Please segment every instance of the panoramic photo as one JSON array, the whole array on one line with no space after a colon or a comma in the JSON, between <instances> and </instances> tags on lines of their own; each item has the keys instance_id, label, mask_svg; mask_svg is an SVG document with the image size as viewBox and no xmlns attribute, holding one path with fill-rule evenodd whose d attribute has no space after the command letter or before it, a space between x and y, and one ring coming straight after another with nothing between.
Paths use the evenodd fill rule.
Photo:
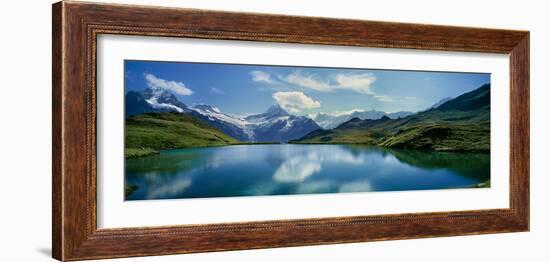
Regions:
<instances>
[{"instance_id":1,"label":"panoramic photo","mask_svg":"<svg viewBox=\"0 0 550 262\"><path fill-rule=\"evenodd\" d=\"M172 199L253 196L448 189L476 189L490 187L490 73L441 72L229 64L149 61L126 60L124 73L125 87L125 183L124 192L126 200Z\"/></svg>"}]
</instances>

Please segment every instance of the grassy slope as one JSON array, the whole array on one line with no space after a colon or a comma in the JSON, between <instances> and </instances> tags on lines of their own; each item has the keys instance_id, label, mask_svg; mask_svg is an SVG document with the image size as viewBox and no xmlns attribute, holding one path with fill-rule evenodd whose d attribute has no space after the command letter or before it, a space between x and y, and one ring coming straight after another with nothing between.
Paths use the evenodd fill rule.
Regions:
<instances>
[{"instance_id":1,"label":"grassy slope","mask_svg":"<svg viewBox=\"0 0 550 262\"><path fill-rule=\"evenodd\" d=\"M226 135L217 129L206 123L190 115L177 113L148 113L129 117L125 121L125 154L127 158L132 157L138 157L144 155L153 154L159 150L164 149L216 146L226 145L238 143L238 141Z\"/></svg>"},{"instance_id":2,"label":"grassy slope","mask_svg":"<svg viewBox=\"0 0 550 262\"><path fill-rule=\"evenodd\" d=\"M405 118L393 120L385 118L377 120L351 120L332 130L317 130L298 140L292 141L290 143L323 144L329 143L340 144L369 144L387 147L425 150L444 151L488 152L490 148L490 109L488 100L490 96L488 85L482 87L448 102L436 110L425 111Z\"/></svg>"},{"instance_id":3,"label":"grassy slope","mask_svg":"<svg viewBox=\"0 0 550 262\"><path fill-rule=\"evenodd\" d=\"M147 148L144 147L140 148L125 148L125 158L136 158L150 155L154 155L159 153L159 151L151 148Z\"/></svg>"},{"instance_id":4,"label":"grassy slope","mask_svg":"<svg viewBox=\"0 0 550 262\"><path fill-rule=\"evenodd\" d=\"M400 125L387 128L388 136L384 137L378 144L382 146L398 148L403 148L422 149L440 151L457 151L488 152L490 149L490 131L489 110L463 111L432 111L424 113L412 118L410 122Z\"/></svg>"},{"instance_id":5,"label":"grassy slope","mask_svg":"<svg viewBox=\"0 0 550 262\"><path fill-rule=\"evenodd\" d=\"M344 126L331 130L320 130L312 133L299 140L291 142L296 143L372 144L387 147L442 151L457 151L488 152L490 148L490 130L488 110L466 112L456 111L431 111L422 113L402 119L382 121L369 125L362 124L355 126Z\"/></svg>"}]
</instances>

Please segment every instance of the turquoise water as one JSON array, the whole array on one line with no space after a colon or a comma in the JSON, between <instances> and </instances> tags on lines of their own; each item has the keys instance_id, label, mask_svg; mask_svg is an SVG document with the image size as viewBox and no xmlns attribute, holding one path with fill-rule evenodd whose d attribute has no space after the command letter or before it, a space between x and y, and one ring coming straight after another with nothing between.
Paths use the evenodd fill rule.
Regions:
<instances>
[{"instance_id":1,"label":"turquoise water","mask_svg":"<svg viewBox=\"0 0 550 262\"><path fill-rule=\"evenodd\" d=\"M173 150L163 151L158 155L126 160L125 165L126 170L125 181L126 186L134 186L135 190L126 196L126 200L165 199L220 197L299 194L414 190L460 188L469 187L488 180L490 176L490 154L455 153L384 149L376 147L340 145L309 145L275 144L273 145L243 145Z\"/></svg>"}]
</instances>

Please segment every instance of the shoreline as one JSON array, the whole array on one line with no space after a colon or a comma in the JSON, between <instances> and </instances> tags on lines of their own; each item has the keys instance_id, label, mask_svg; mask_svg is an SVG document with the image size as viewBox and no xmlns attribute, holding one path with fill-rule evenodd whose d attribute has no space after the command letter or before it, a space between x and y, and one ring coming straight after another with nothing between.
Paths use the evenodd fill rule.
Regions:
<instances>
[{"instance_id":1,"label":"shoreline","mask_svg":"<svg viewBox=\"0 0 550 262\"><path fill-rule=\"evenodd\" d=\"M393 147L389 147L375 144L367 143L351 143L343 142L333 143L311 142L295 142L289 141L288 144L307 145L355 145L370 146L383 148L387 149L402 150L411 150L423 152L442 152L459 153L471 153L490 154L490 150L461 150L449 149L439 150L417 149L413 148Z\"/></svg>"},{"instance_id":2,"label":"shoreline","mask_svg":"<svg viewBox=\"0 0 550 262\"><path fill-rule=\"evenodd\" d=\"M461 153L484 154L490 154L490 151L482 151L460 150L427 150L407 148L403 148L387 147L373 144L365 143L318 143L314 142L302 143L290 142L286 143L274 142L241 142L237 143L233 143L220 145L208 145L188 147L172 148L155 149L149 148L125 148L125 159L135 159L148 156L157 155L161 153L161 151L171 150L192 149L199 148L222 147L230 146L249 145L342 145L351 146L355 145L360 146L364 146L377 147L382 149L391 150L409 150L423 152L450 153ZM132 151L132 154L127 154L127 150L142 151L137 153Z\"/></svg>"},{"instance_id":3,"label":"shoreline","mask_svg":"<svg viewBox=\"0 0 550 262\"><path fill-rule=\"evenodd\" d=\"M160 154L161 151L170 150L190 149L199 148L222 147L226 146L247 145L256 145L279 144L283 144L278 142L238 142L240 143L235 143L215 145L206 145L189 147L169 148L156 149L150 148L125 148L124 151L125 155L124 159L135 159L148 156L156 155ZM132 152L128 154L128 150Z\"/></svg>"}]
</instances>

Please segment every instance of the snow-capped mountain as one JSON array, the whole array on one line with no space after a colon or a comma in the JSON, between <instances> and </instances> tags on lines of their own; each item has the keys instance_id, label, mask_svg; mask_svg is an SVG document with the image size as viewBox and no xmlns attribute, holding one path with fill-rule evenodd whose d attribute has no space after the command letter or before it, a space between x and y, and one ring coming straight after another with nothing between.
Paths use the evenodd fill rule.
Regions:
<instances>
[{"instance_id":1,"label":"snow-capped mountain","mask_svg":"<svg viewBox=\"0 0 550 262\"><path fill-rule=\"evenodd\" d=\"M288 112L278 105L272 105L263 113L247 116L245 119L250 122L255 123L260 123L268 121L268 122L274 120L272 119L281 118L285 118L290 115Z\"/></svg>"},{"instance_id":2,"label":"snow-capped mountain","mask_svg":"<svg viewBox=\"0 0 550 262\"><path fill-rule=\"evenodd\" d=\"M348 114L342 115L334 115L323 113L317 113L314 118L313 118L316 123L324 129L331 129L336 127L340 124L345 122L351 119Z\"/></svg>"},{"instance_id":3,"label":"snow-capped mountain","mask_svg":"<svg viewBox=\"0 0 550 262\"><path fill-rule=\"evenodd\" d=\"M143 97L153 108L161 110L172 111L176 111L182 113L188 111L186 105L179 101L174 94L164 89L156 87L149 87L142 92Z\"/></svg>"},{"instance_id":4,"label":"snow-capped mountain","mask_svg":"<svg viewBox=\"0 0 550 262\"><path fill-rule=\"evenodd\" d=\"M393 119L402 118L412 114L414 112L402 111L391 113L385 113L387 112L372 110L366 111L355 110L351 112L352 113L335 115L323 113L319 113L315 116L314 121L318 124L325 129L332 129L338 126L343 123L348 121L354 118L365 120L369 119L372 120L379 119L385 116Z\"/></svg>"},{"instance_id":5,"label":"snow-capped mountain","mask_svg":"<svg viewBox=\"0 0 550 262\"><path fill-rule=\"evenodd\" d=\"M125 106L126 116L128 116L150 112L189 112L189 109L174 96L171 92L157 88L148 88L141 92L133 91L127 92L125 96Z\"/></svg>"},{"instance_id":6,"label":"snow-capped mountain","mask_svg":"<svg viewBox=\"0 0 550 262\"><path fill-rule=\"evenodd\" d=\"M259 114L249 116L244 118L225 113L213 106L204 104L193 105L188 107L177 99L171 92L163 89L150 87L141 92L129 91L126 95L126 115L128 116L150 112L171 112L188 113L210 124L226 134L240 141L271 142L286 142L290 140L297 139L313 131L321 128L316 122L306 116L296 116L290 114L278 105L271 106L266 112Z\"/></svg>"},{"instance_id":7,"label":"snow-capped mountain","mask_svg":"<svg viewBox=\"0 0 550 262\"><path fill-rule=\"evenodd\" d=\"M321 128L309 117L292 115L277 105L271 106L266 112L242 118L221 112L218 108L203 104L191 106L190 109L194 111L194 115L210 123L225 133L233 137L242 141L269 142L286 142L290 140L300 138L310 132Z\"/></svg>"},{"instance_id":8,"label":"snow-capped mountain","mask_svg":"<svg viewBox=\"0 0 550 262\"><path fill-rule=\"evenodd\" d=\"M193 115L209 123L219 129L226 134L238 140L243 141L254 141L254 136L253 127L249 125L249 123L242 118L237 117L221 112L218 108L203 104L198 105L194 105L190 107Z\"/></svg>"},{"instance_id":9,"label":"snow-capped mountain","mask_svg":"<svg viewBox=\"0 0 550 262\"><path fill-rule=\"evenodd\" d=\"M322 128L314 121L306 116L296 116L290 114L278 105L273 105L265 112L260 114L248 116L244 120L248 122L251 127L252 125L254 132L254 141L274 141L287 142L287 141L300 138L313 131Z\"/></svg>"}]
</instances>

